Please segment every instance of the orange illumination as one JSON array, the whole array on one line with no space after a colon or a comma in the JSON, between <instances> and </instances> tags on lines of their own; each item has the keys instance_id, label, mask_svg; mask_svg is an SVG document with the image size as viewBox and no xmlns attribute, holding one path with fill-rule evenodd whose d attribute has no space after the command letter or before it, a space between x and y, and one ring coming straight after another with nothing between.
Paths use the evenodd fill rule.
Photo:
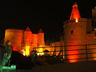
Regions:
<instances>
[{"instance_id":1,"label":"orange illumination","mask_svg":"<svg viewBox=\"0 0 96 72\"><path fill-rule=\"evenodd\" d=\"M77 17L75 21L76 21L77 24L79 22Z\"/></svg>"},{"instance_id":2,"label":"orange illumination","mask_svg":"<svg viewBox=\"0 0 96 72\"><path fill-rule=\"evenodd\" d=\"M42 29L40 29L40 30L37 34L33 33L32 32L28 26L24 32L24 30L14 29L7 29L5 32L4 44L6 44L6 40L7 42L8 40L12 42L12 44L10 43L7 45L12 45L13 49L13 51L18 51L22 53L20 54L23 54L25 56L29 56L31 51L32 51L34 47L39 47L41 45L45 45L44 38L44 33ZM39 55L43 55L43 53L39 53L41 54ZM41 52L41 48L40 51ZM22 51L23 50L25 51Z\"/></svg>"},{"instance_id":3,"label":"orange illumination","mask_svg":"<svg viewBox=\"0 0 96 72\"><path fill-rule=\"evenodd\" d=\"M79 48L78 46L70 46L72 47L68 47L68 50L70 51L67 52L68 56L67 56L69 63L78 62L79 54L78 56L79 52L78 50L75 50Z\"/></svg>"},{"instance_id":4,"label":"orange illumination","mask_svg":"<svg viewBox=\"0 0 96 72\"><path fill-rule=\"evenodd\" d=\"M24 40L25 46L31 46L33 42L31 41L33 41L32 38L32 33L29 27L27 27L25 32L24 33Z\"/></svg>"},{"instance_id":5,"label":"orange illumination","mask_svg":"<svg viewBox=\"0 0 96 72\"><path fill-rule=\"evenodd\" d=\"M25 50L22 50L24 57L26 54Z\"/></svg>"},{"instance_id":6,"label":"orange illumination","mask_svg":"<svg viewBox=\"0 0 96 72\"><path fill-rule=\"evenodd\" d=\"M13 51L18 51L16 46L14 46L13 49Z\"/></svg>"},{"instance_id":7,"label":"orange illumination","mask_svg":"<svg viewBox=\"0 0 96 72\"><path fill-rule=\"evenodd\" d=\"M8 42L8 45L12 45L12 43L10 42Z\"/></svg>"},{"instance_id":8,"label":"orange illumination","mask_svg":"<svg viewBox=\"0 0 96 72\"><path fill-rule=\"evenodd\" d=\"M74 18L76 23L79 22L80 15L77 3L75 3L72 7L72 12L71 13L70 20L74 20Z\"/></svg>"},{"instance_id":9,"label":"orange illumination","mask_svg":"<svg viewBox=\"0 0 96 72\"><path fill-rule=\"evenodd\" d=\"M36 54L39 55L44 55L43 48L39 48L38 52L39 51L40 52Z\"/></svg>"},{"instance_id":10,"label":"orange illumination","mask_svg":"<svg viewBox=\"0 0 96 72\"><path fill-rule=\"evenodd\" d=\"M96 60L96 58L93 58L93 60Z\"/></svg>"},{"instance_id":11,"label":"orange illumination","mask_svg":"<svg viewBox=\"0 0 96 72\"><path fill-rule=\"evenodd\" d=\"M30 46L26 46L25 53L26 56L29 56L30 54L30 50L29 52Z\"/></svg>"},{"instance_id":12,"label":"orange illumination","mask_svg":"<svg viewBox=\"0 0 96 72\"><path fill-rule=\"evenodd\" d=\"M6 29L5 31L5 35L4 42L5 44L7 40L12 41L8 43L8 45L12 45L13 49L13 51L19 51L21 49L21 45L23 44L21 44L23 40L22 41L23 37L23 32L25 31L21 30L11 29Z\"/></svg>"},{"instance_id":13,"label":"orange illumination","mask_svg":"<svg viewBox=\"0 0 96 72\"><path fill-rule=\"evenodd\" d=\"M69 60L69 64L70 63L78 62L78 58L77 60L78 56L79 55L73 55L71 56L72 55L68 56Z\"/></svg>"}]
</instances>

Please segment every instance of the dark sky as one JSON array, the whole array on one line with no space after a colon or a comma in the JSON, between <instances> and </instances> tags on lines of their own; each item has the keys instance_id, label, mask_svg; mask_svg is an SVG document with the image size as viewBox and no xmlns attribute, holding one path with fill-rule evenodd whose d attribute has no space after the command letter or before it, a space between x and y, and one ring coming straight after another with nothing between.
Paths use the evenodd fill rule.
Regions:
<instances>
[{"instance_id":1,"label":"dark sky","mask_svg":"<svg viewBox=\"0 0 96 72\"><path fill-rule=\"evenodd\" d=\"M5 32L3 31L7 28L15 28L24 29L27 27L25 26L30 26L31 29L33 33L37 33L40 28L42 28L44 31L46 40L56 40L54 39L58 40L60 36L61 34L62 36L63 31L63 27L64 21L70 18L70 15L73 3L76 1L78 2L76 3L78 3L81 16L81 17L85 17L90 18L91 16L91 10L96 4L96 0L63 0L63 2L62 2L57 1L56 3L56 0L52 2L53 1L46 1L46 2L39 0L41 1L30 2L26 1L21 2L19 1L3 2L0 9L0 25L2 32L1 30L1 34ZM3 34L1 37L2 38Z\"/></svg>"}]
</instances>

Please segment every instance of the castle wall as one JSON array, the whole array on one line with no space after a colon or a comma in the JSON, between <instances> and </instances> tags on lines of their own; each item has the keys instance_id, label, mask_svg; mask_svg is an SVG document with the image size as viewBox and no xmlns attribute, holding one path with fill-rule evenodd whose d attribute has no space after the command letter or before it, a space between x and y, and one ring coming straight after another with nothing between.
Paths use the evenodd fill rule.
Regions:
<instances>
[{"instance_id":1,"label":"castle wall","mask_svg":"<svg viewBox=\"0 0 96 72\"><path fill-rule=\"evenodd\" d=\"M44 38L44 33L38 33L38 46L42 45L43 47L45 45Z\"/></svg>"},{"instance_id":2,"label":"castle wall","mask_svg":"<svg viewBox=\"0 0 96 72\"><path fill-rule=\"evenodd\" d=\"M96 30L94 31L93 31L89 34L87 36L87 44L88 46L87 45L88 51L89 54L88 55L89 60L96 60Z\"/></svg>"},{"instance_id":3,"label":"castle wall","mask_svg":"<svg viewBox=\"0 0 96 72\"><path fill-rule=\"evenodd\" d=\"M67 50L70 50L68 51L67 52L67 58L70 63L71 62L76 62L81 60L78 58L84 58L85 56L86 55L81 55L79 54L84 53L86 52L82 50L81 52L80 49L85 49L86 47L81 45L86 44L86 40L87 28L87 24L88 22L86 18L80 18L79 22L77 23L73 21L74 22L70 21L65 24L64 25L64 43L66 47Z\"/></svg>"},{"instance_id":4,"label":"castle wall","mask_svg":"<svg viewBox=\"0 0 96 72\"><path fill-rule=\"evenodd\" d=\"M30 55L29 51L30 53L35 47L38 52L38 47L44 47L45 45L44 37L44 33L40 33L36 34L32 33L29 27L28 26L24 32L24 30L14 29L6 29L5 33L5 37L4 42L5 44L7 40L11 41L12 42L13 50L18 51L23 54L26 55L24 54Z\"/></svg>"},{"instance_id":5,"label":"castle wall","mask_svg":"<svg viewBox=\"0 0 96 72\"><path fill-rule=\"evenodd\" d=\"M23 32L25 31L21 30L11 29L6 29L5 32L5 37L4 42L5 44L7 40L11 41L12 42L13 50L19 51L21 49L23 38Z\"/></svg>"},{"instance_id":6,"label":"castle wall","mask_svg":"<svg viewBox=\"0 0 96 72\"><path fill-rule=\"evenodd\" d=\"M32 46L33 48L37 47L38 41L38 34L32 34L32 41L33 39Z\"/></svg>"},{"instance_id":7,"label":"castle wall","mask_svg":"<svg viewBox=\"0 0 96 72\"><path fill-rule=\"evenodd\" d=\"M32 39L32 32L30 31L25 31L24 34L24 42L25 46L31 46L32 42L33 42Z\"/></svg>"},{"instance_id":8,"label":"castle wall","mask_svg":"<svg viewBox=\"0 0 96 72\"><path fill-rule=\"evenodd\" d=\"M53 51L54 55L58 56L59 55L63 55L63 59L65 57L64 54L65 56L64 51L64 41L59 41L57 42L53 42L51 45L52 47L51 51Z\"/></svg>"}]
</instances>

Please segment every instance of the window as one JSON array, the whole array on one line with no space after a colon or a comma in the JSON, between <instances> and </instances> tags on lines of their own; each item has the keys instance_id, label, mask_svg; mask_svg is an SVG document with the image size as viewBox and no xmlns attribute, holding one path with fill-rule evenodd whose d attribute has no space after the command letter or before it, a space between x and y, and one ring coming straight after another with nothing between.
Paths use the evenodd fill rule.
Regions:
<instances>
[{"instance_id":1,"label":"window","mask_svg":"<svg viewBox=\"0 0 96 72\"><path fill-rule=\"evenodd\" d=\"M75 31L71 30L71 34L75 33L73 32Z\"/></svg>"}]
</instances>

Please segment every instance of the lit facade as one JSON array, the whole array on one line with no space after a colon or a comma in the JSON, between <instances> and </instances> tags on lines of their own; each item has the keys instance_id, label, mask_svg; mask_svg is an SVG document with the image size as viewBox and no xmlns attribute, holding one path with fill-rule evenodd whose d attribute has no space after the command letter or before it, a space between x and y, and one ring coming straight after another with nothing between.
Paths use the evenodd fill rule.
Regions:
<instances>
[{"instance_id":1,"label":"lit facade","mask_svg":"<svg viewBox=\"0 0 96 72\"><path fill-rule=\"evenodd\" d=\"M59 41L51 43L51 46L53 47L53 51L52 49L54 55L58 56L59 55L63 55L64 57L64 41Z\"/></svg>"},{"instance_id":2,"label":"lit facade","mask_svg":"<svg viewBox=\"0 0 96 72\"><path fill-rule=\"evenodd\" d=\"M71 13L70 20L67 20L64 24L64 45L67 47L65 47L67 51L67 58L70 63L74 62L83 61L84 61L84 58L86 58L86 51L84 51L84 49L86 50L86 46L82 46L88 44L96 44L95 37L96 39L96 31L92 31L92 19L84 18L80 17L79 8L78 10L78 5L75 3L72 7L72 11ZM93 10L92 10L94 14L93 14L95 19L94 20L96 19L96 14L95 16L96 12L96 8ZM96 45L91 45L87 47L88 48L96 48ZM96 52L96 49L92 50L89 51L92 53ZM93 55L91 54L87 56L96 57L96 56L94 53ZM94 60L94 59L95 58L91 59ZM82 49L83 49L83 50L79 50Z\"/></svg>"},{"instance_id":3,"label":"lit facade","mask_svg":"<svg viewBox=\"0 0 96 72\"><path fill-rule=\"evenodd\" d=\"M44 33L41 28L40 30L37 34L33 33L32 32L28 26L25 31L23 30L11 29L7 29L5 32L5 38L4 42L5 44L7 40L8 40L12 42L13 50L18 51L22 53L23 51L23 54L28 56L30 55L30 51L32 51L35 47L38 52L37 55L43 55L45 50L48 50L50 55L57 55L55 56L59 55L60 51L60 50L64 50L63 51L60 55L63 55L63 58L66 58L68 59L68 62L73 63L73 62L84 61L86 57L86 48L91 49L88 51L94 54L88 54L88 57L94 57L90 59L92 60L96 60L96 54L93 53L96 53L96 49L92 49L92 48L96 48L96 7L92 9L92 19L84 18L81 17L80 14L78 7L79 6L75 3L72 7L72 11L71 13L70 20L65 21L64 24L64 35L62 39L64 39L64 40L57 42L51 43L51 45L50 46L46 45L45 44L44 37ZM92 30L92 23L94 27L93 28ZM65 49L67 51L65 54ZM88 45L87 47L84 45ZM79 49L83 49L82 51ZM64 55L65 55L67 56L65 57ZM89 45L92 44L94 45Z\"/></svg>"},{"instance_id":4,"label":"lit facade","mask_svg":"<svg viewBox=\"0 0 96 72\"><path fill-rule=\"evenodd\" d=\"M32 49L34 48L42 46L42 47L45 46L44 35L44 33L41 28L40 31L36 34L31 32L30 28L28 26L24 32L24 30L14 29L6 29L5 33L5 37L4 42L5 44L7 40L8 40L12 42L13 50L15 51L19 51L19 52L24 54L25 55L29 56L30 55L30 51L34 50Z\"/></svg>"},{"instance_id":5,"label":"lit facade","mask_svg":"<svg viewBox=\"0 0 96 72\"><path fill-rule=\"evenodd\" d=\"M75 20L75 22L79 22L80 14L79 12L77 3L75 3L72 7L72 12L71 13L70 20Z\"/></svg>"}]
</instances>

